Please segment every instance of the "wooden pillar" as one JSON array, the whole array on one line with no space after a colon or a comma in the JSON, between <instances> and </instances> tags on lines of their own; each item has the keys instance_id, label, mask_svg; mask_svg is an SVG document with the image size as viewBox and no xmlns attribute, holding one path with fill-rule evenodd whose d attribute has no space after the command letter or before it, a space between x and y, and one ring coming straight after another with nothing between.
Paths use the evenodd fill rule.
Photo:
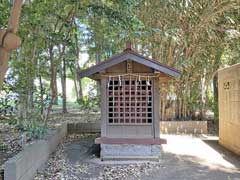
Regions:
<instances>
[{"instance_id":1,"label":"wooden pillar","mask_svg":"<svg viewBox=\"0 0 240 180\"><path fill-rule=\"evenodd\" d=\"M159 78L155 78L154 81L153 88L154 86L153 93L153 107L154 105L153 110L153 121L154 125L153 123L154 138L159 138L160 136L159 124L160 120L159 111L159 103L160 105L159 100L160 100L159 96L160 98L159 89Z\"/></svg>"},{"instance_id":2,"label":"wooden pillar","mask_svg":"<svg viewBox=\"0 0 240 180\"><path fill-rule=\"evenodd\" d=\"M101 80L101 137L106 137L107 135L107 116L108 118L107 113L108 112L107 109L108 106L107 101L108 103L107 98L107 79L104 77L102 77Z\"/></svg>"}]
</instances>

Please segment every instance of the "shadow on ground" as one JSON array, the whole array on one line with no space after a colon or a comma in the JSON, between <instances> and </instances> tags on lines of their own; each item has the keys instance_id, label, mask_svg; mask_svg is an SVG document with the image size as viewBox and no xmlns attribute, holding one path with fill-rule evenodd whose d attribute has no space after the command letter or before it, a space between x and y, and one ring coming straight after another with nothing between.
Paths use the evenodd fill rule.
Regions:
<instances>
[{"instance_id":1,"label":"shadow on ground","mask_svg":"<svg viewBox=\"0 0 240 180\"><path fill-rule=\"evenodd\" d=\"M89 134L89 135L81 137L81 138L73 140L64 144L64 153L68 161L69 161L74 164L88 161L91 159L100 157L100 146L95 144L94 143L95 138L96 138L100 135L96 134Z\"/></svg>"}]
</instances>

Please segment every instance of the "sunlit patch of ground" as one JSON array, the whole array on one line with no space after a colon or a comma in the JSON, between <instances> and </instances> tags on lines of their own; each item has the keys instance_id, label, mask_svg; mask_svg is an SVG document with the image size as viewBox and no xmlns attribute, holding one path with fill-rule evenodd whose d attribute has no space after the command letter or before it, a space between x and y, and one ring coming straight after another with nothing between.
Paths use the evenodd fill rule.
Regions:
<instances>
[{"instance_id":1,"label":"sunlit patch of ground","mask_svg":"<svg viewBox=\"0 0 240 180\"><path fill-rule=\"evenodd\" d=\"M211 169L221 169L222 171L231 172L239 172L240 164L240 159L236 156L230 154L232 153L224 152L228 154L228 158L226 158L226 154L217 146L221 146L217 144L218 138L213 136L211 137L205 136L201 138L184 135L163 135L160 137L167 139L167 145L163 145L163 151L166 153L171 153L177 155L177 156L180 160L182 156L188 156L183 158L186 160L187 159L188 160L208 167ZM211 146L207 143L205 142L213 142L215 146Z\"/></svg>"}]
</instances>

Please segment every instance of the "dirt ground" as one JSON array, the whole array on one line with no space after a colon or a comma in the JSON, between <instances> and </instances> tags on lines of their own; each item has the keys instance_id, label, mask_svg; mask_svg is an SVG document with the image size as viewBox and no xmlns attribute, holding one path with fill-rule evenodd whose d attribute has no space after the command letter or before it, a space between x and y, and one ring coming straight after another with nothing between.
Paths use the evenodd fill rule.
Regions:
<instances>
[{"instance_id":1,"label":"dirt ground","mask_svg":"<svg viewBox=\"0 0 240 180\"><path fill-rule=\"evenodd\" d=\"M22 150L21 144L20 143L21 138L21 134L20 132L15 130L14 126L10 125L6 122L2 120L0 120L0 172L2 168L3 167L1 167L7 159L12 157L16 154Z\"/></svg>"},{"instance_id":2,"label":"dirt ground","mask_svg":"<svg viewBox=\"0 0 240 180\"><path fill-rule=\"evenodd\" d=\"M218 145L216 137L210 137L204 136L198 137L174 135L163 135L162 137L166 138L168 142L166 145L163 145L163 151L162 156L159 162L155 162L111 161L102 162L98 157L99 153L99 146L94 145L94 140L98 135L86 135L68 136L49 160L44 170L41 171L36 175L35 180L52 180L56 179L69 180L81 179L98 180L109 180L113 179L138 180L178 180L182 179L189 180L240 180L240 157L233 154Z\"/></svg>"}]
</instances>

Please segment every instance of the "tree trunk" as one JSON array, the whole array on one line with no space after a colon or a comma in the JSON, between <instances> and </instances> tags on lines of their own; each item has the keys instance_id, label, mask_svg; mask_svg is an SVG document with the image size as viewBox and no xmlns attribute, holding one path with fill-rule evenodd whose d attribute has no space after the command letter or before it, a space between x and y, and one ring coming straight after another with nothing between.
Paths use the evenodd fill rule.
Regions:
<instances>
[{"instance_id":1,"label":"tree trunk","mask_svg":"<svg viewBox=\"0 0 240 180\"><path fill-rule=\"evenodd\" d=\"M0 91L2 88L6 72L8 68L8 59L10 54L5 50L4 49L0 47Z\"/></svg>"},{"instance_id":2,"label":"tree trunk","mask_svg":"<svg viewBox=\"0 0 240 180\"><path fill-rule=\"evenodd\" d=\"M78 89L77 94L79 95L77 95L79 99L78 100L78 101L82 99L83 97L82 86L81 81L81 77L80 79L79 74L81 70L79 65L77 61L76 63L76 75L77 89Z\"/></svg>"},{"instance_id":3,"label":"tree trunk","mask_svg":"<svg viewBox=\"0 0 240 180\"><path fill-rule=\"evenodd\" d=\"M82 90L81 79L79 76L79 74L81 70L81 69L78 62L79 54L80 50L79 48L78 39L77 35L75 35L75 39L76 49L75 53L76 57L75 66L75 71L76 75L75 73L76 80L77 84L76 82L77 92L76 92L78 99L77 97L77 101L81 100L83 96Z\"/></svg>"},{"instance_id":4,"label":"tree trunk","mask_svg":"<svg viewBox=\"0 0 240 180\"><path fill-rule=\"evenodd\" d=\"M67 98L66 95L66 62L65 58L63 58L63 62L61 68L61 74L62 90L62 111L63 115L65 113L67 113L66 98Z\"/></svg>"},{"instance_id":5,"label":"tree trunk","mask_svg":"<svg viewBox=\"0 0 240 180\"><path fill-rule=\"evenodd\" d=\"M78 89L77 84L76 76L74 75L74 80L73 78L74 83L74 87L77 99L76 97L77 102L79 99ZM76 73L72 71L73 74L76 74Z\"/></svg>"},{"instance_id":6,"label":"tree trunk","mask_svg":"<svg viewBox=\"0 0 240 180\"><path fill-rule=\"evenodd\" d=\"M58 100L57 82L57 72L54 61L53 46L50 46L49 51L50 64L51 80L50 87L51 85L51 94L53 100L54 98L53 103L53 104L57 104Z\"/></svg>"},{"instance_id":7,"label":"tree trunk","mask_svg":"<svg viewBox=\"0 0 240 180\"><path fill-rule=\"evenodd\" d=\"M43 84L41 75L39 75L39 79L40 89L40 103L41 111L41 115L43 115L44 111L44 98L43 100L44 93Z\"/></svg>"},{"instance_id":8,"label":"tree trunk","mask_svg":"<svg viewBox=\"0 0 240 180\"><path fill-rule=\"evenodd\" d=\"M218 115L218 77L217 73L216 73L213 79L213 88L214 102L214 114L215 120L219 121L218 120L219 118Z\"/></svg>"},{"instance_id":9,"label":"tree trunk","mask_svg":"<svg viewBox=\"0 0 240 180\"><path fill-rule=\"evenodd\" d=\"M27 103L28 113L31 114L34 107L34 96L33 98L34 92L34 80L36 76L36 75L35 71L36 72L35 68L37 68L36 64L37 64L36 58L35 57L37 48L37 44L35 43L34 42L34 46L31 52L32 52L32 55L30 60L28 61L31 62L31 66L27 68L28 74L30 74L32 75L27 77L28 85L27 87L28 99ZM34 69L32 68L35 67Z\"/></svg>"},{"instance_id":10,"label":"tree trunk","mask_svg":"<svg viewBox=\"0 0 240 180\"><path fill-rule=\"evenodd\" d=\"M99 53L96 53L96 64L99 64L101 61L101 57ZM97 85L97 96L100 96L100 81L96 81Z\"/></svg>"},{"instance_id":11,"label":"tree trunk","mask_svg":"<svg viewBox=\"0 0 240 180\"><path fill-rule=\"evenodd\" d=\"M19 97L19 106L18 104L19 108L18 106L19 112L18 117L19 115L20 119L25 119L27 116L26 100L26 98L27 96L25 94L21 94Z\"/></svg>"},{"instance_id":12,"label":"tree trunk","mask_svg":"<svg viewBox=\"0 0 240 180\"><path fill-rule=\"evenodd\" d=\"M26 118L26 113L27 115L25 105L25 93L20 92L19 95L18 111L18 115L20 119ZM19 48L19 51L18 51L16 59L19 61L21 61L23 59L22 56L22 48Z\"/></svg>"},{"instance_id":13,"label":"tree trunk","mask_svg":"<svg viewBox=\"0 0 240 180\"><path fill-rule=\"evenodd\" d=\"M1 47L4 47L4 39L7 35L8 34L4 34L2 37L0 32L0 92L2 89L2 87L5 75L8 68L8 60L10 55L10 51L5 51L7 50ZM8 33L10 32L15 34L17 32L21 11L23 0L15 0L13 4L13 5L10 16L8 26ZM21 39L16 37L18 42L16 45L18 46L21 44L20 40ZM15 46L14 49L16 48Z\"/></svg>"},{"instance_id":14,"label":"tree trunk","mask_svg":"<svg viewBox=\"0 0 240 180\"><path fill-rule=\"evenodd\" d=\"M76 66L72 66L74 67L70 66L70 70L72 74L74 83L74 87L77 99L76 97L77 102L79 99L79 94L78 90L77 77Z\"/></svg>"}]
</instances>

